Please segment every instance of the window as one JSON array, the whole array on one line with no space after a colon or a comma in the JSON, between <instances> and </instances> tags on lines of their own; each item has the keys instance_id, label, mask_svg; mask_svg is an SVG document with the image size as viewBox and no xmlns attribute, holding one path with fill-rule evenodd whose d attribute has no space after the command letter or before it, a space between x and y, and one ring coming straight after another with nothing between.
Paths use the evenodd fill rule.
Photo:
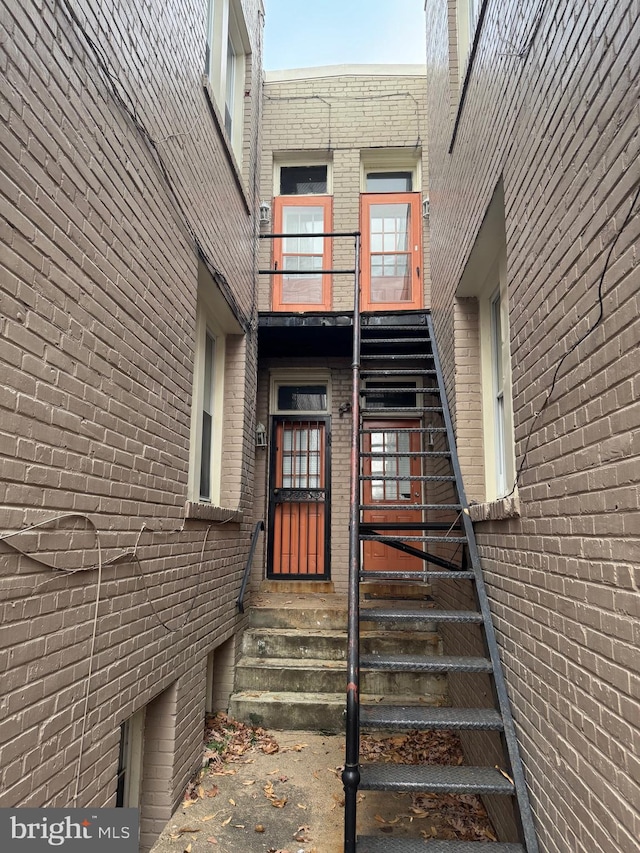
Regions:
<instances>
[{"instance_id":1,"label":"window","mask_svg":"<svg viewBox=\"0 0 640 853\"><path fill-rule=\"evenodd\" d=\"M456 12L457 14L457 42L458 46L459 80L460 86L464 80L472 43L473 43L477 24L479 19L481 0L457 0Z\"/></svg>"},{"instance_id":2,"label":"window","mask_svg":"<svg viewBox=\"0 0 640 853\"><path fill-rule=\"evenodd\" d=\"M116 790L116 808L139 808L142 776L143 740L145 717L145 708L142 708L120 726L120 743Z\"/></svg>"},{"instance_id":3,"label":"window","mask_svg":"<svg viewBox=\"0 0 640 853\"><path fill-rule=\"evenodd\" d=\"M328 374L322 371L312 372L294 369L289 371L275 372L271 374L270 409L271 414L284 414L328 412L330 408L330 391Z\"/></svg>"},{"instance_id":4,"label":"window","mask_svg":"<svg viewBox=\"0 0 640 853\"><path fill-rule=\"evenodd\" d=\"M193 386L190 440L189 502L220 507L235 504L241 466L241 443L236 447L225 441L225 431L241 432L243 427L242 416L229 413L225 398L229 387L244 389L244 338L241 328L223 296L205 266L201 263L199 273L198 300L196 317Z\"/></svg>"},{"instance_id":5,"label":"window","mask_svg":"<svg viewBox=\"0 0 640 853\"><path fill-rule=\"evenodd\" d=\"M327 165L311 165L307 166L280 166L280 184L279 191L281 195L327 194Z\"/></svg>"},{"instance_id":6,"label":"window","mask_svg":"<svg viewBox=\"0 0 640 853\"><path fill-rule=\"evenodd\" d=\"M389 193L362 194L361 209L362 251L362 310L388 310L394 308L407 309L420 308L422 304L422 237L421 198L419 193Z\"/></svg>"},{"instance_id":7,"label":"window","mask_svg":"<svg viewBox=\"0 0 640 853\"><path fill-rule=\"evenodd\" d=\"M318 271L331 268L332 249L330 237L315 236L331 230L331 198L327 196L277 196L274 201L274 232L283 234L290 233L294 236L273 240L274 269L288 271L284 274L274 275L272 300L273 310L280 311L319 310L331 308L331 276Z\"/></svg>"},{"instance_id":8,"label":"window","mask_svg":"<svg viewBox=\"0 0 640 853\"><path fill-rule=\"evenodd\" d=\"M469 460L465 461L466 447L464 443L459 446L464 475L482 482L482 478L474 476L479 464L483 467L484 493L473 497L481 502L498 501L509 493L515 480L515 448L514 443L507 277L506 238L502 181L498 183L457 289L457 297L473 297L464 312L459 304L460 314L464 313L468 319L457 345L464 363L457 372L457 392L470 400L463 413L459 410L458 432L463 435L467 429L472 442L479 433L480 421L482 447L468 443ZM472 404L477 397L478 386L482 389L478 407Z\"/></svg>"},{"instance_id":9,"label":"window","mask_svg":"<svg viewBox=\"0 0 640 853\"><path fill-rule=\"evenodd\" d=\"M504 368L503 361L504 341L502 333L501 306L500 292L499 291L491 298L490 305L491 366L494 419L495 451L495 471L497 496L503 496L506 490L505 410L504 391Z\"/></svg>"},{"instance_id":10,"label":"window","mask_svg":"<svg viewBox=\"0 0 640 853\"><path fill-rule=\"evenodd\" d=\"M228 139L237 159L241 160L243 131L245 78L250 50L247 30L242 13L241 0L209 0L206 60L206 73L214 101L220 113Z\"/></svg>"},{"instance_id":11,"label":"window","mask_svg":"<svg viewBox=\"0 0 640 853\"><path fill-rule=\"evenodd\" d=\"M412 172L366 172L366 191L379 193L386 192L408 192L412 191Z\"/></svg>"}]
</instances>

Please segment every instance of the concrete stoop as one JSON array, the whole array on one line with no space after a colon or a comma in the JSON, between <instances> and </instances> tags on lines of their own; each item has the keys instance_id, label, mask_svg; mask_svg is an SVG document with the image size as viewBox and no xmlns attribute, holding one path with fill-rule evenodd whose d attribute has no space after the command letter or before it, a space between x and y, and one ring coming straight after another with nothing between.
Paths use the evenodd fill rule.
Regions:
<instances>
[{"instance_id":1,"label":"concrete stoop","mask_svg":"<svg viewBox=\"0 0 640 853\"><path fill-rule=\"evenodd\" d=\"M346 689L347 625L346 599L336 594L305 594L295 592L289 595L278 593L260 595L251 605L249 613L250 624L243 637L241 656L236 668L234 692L230 698L229 714L238 720L272 729L338 732L343 730ZM361 689L368 703L420 705L444 705L447 701L446 675L426 673L363 671L361 675ZM390 654L401 651L405 654L441 655L440 641L435 623L426 623L423 630L387 631L364 621L361 626L361 645L364 652ZM423 585L412 597L412 608L422 599L428 609L427 590ZM378 604L383 588L377 585L375 597ZM390 601L397 607L394 596L389 594Z\"/></svg>"}]
</instances>

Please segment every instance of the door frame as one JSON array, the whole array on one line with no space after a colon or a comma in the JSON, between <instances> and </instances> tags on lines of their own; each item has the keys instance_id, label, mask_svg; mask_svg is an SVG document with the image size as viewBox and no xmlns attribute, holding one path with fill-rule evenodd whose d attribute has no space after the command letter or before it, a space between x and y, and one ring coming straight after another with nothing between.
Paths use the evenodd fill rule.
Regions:
<instances>
[{"instance_id":1,"label":"door frame","mask_svg":"<svg viewBox=\"0 0 640 853\"><path fill-rule=\"evenodd\" d=\"M270 443L267 494L267 548L266 577L270 580L300 580L312 582L330 580L331 572L330 562L331 546L331 414L310 412L305 414L275 414L270 416L270 431L272 438ZM274 484L276 480L277 444L276 438L278 425L293 422L315 422L324 424L324 495L324 572L315 574L274 573L274 556L276 507L278 503L275 499Z\"/></svg>"}]
</instances>

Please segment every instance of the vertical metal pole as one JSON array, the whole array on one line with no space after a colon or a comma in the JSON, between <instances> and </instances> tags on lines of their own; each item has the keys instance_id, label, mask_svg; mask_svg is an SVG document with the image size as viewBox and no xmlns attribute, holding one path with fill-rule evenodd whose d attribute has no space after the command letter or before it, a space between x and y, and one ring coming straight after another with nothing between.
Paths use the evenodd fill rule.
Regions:
<instances>
[{"instance_id":1,"label":"vertical metal pole","mask_svg":"<svg viewBox=\"0 0 640 853\"><path fill-rule=\"evenodd\" d=\"M359 478L360 464L359 444L360 440L359 390L360 376L360 234L355 235L355 275L353 331L352 390L352 413L350 483L349 571L348 592L348 644L346 712L346 749L345 764L342 776L345 794L344 853L356 853L356 807L358 786L360 781L359 762L359 588L360 554L359 528L360 512L360 482Z\"/></svg>"}]
</instances>

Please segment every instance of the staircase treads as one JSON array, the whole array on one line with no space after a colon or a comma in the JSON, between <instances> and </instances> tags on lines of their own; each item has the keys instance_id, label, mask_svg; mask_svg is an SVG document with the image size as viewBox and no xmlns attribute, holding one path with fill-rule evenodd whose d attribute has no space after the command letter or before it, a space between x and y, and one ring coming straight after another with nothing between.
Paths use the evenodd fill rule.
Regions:
<instances>
[{"instance_id":1,"label":"staircase treads","mask_svg":"<svg viewBox=\"0 0 640 853\"><path fill-rule=\"evenodd\" d=\"M382 623L429 622L466 622L481 623L483 619L482 614L477 611L469 610L459 611L431 609L427 608L417 609L392 609L373 607L361 607L360 614L361 621L370 621Z\"/></svg>"},{"instance_id":2,"label":"staircase treads","mask_svg":"<svg viewBox=\"0 0 640 853\"><path fill-rule=\"evenodd\" d=\"M522 845L515 843L493 842L475 842L452 840L443 840L429 839L428 844L423 838L400 838L360 836L357 841L356 848L357 853L527 853Z\"/></svg>"},{"instance_id":3,"label":"staircase treads","mask_svg":"<svg viewBox=\"0 0 640 853\"><path fill-rule=\"evenodd\" d=\"M382 790L402 792L478 794L490 794L511 795L515 791L511 781L497 769L486 767L436 765L408 765L385 763L367 764L360 765L360 779L359 790Z\"/></svg>"},{"instance_id":4,"label":"staircase treads","mask_svg":"<svg viewBox=\"0 0 640 853\"><path fill-rule=\"evenodd\" d=\"M446 570L439 570L417 572L401 571L384 571L362 570L360 573L360 580L370 579L402 581L402 580L415 581L451 580L474 580L474 572L463 570L450 571Z\"/></svg>"},{"instance_id":5,"label":"staircase treads","mask_svg":"<svg viewBox=\"0 0 640 853\"><path fill-rule=\"evenodd\" d=\"M437 371L433 369L427 369L411 368L407 369L382 368L378 369L365 369L360 372L360 378L363 379L380 376L395 377L414 376L437 375ZM418 389L420 393L440 393L440 389L436 386L428 386Z\"/></svg>"},{"instance_id":6,"label":"staircase treads","mask_svg":"<svg viewBox=\"0 0 640 853\"><path fill-rule=\"evenodd\" d=\"M428 336L420 337L401 336L393 337L384 337L364 336L361 337L361 344L391 344L403 343L401 344L414 343L425 344L430 342Z\"/></svg>"},{"instance_id":7,"label":"staircase treads","mask_svg":"<svg viewBox=\"0 0 640 853\"><path fill-rule=\"evenodd\" d=\"M385 360L395 362L399 360L419 360L433 360L433 354L429 353L411 353L407 354L397 353L383 353L361 353L361 361L372 360Z\"/></svg>"},{"instance_id":8,"label":"staircase treads","mask_svg":"<svg viewBox=\"0 0 640 853\"><path fill-rule=\"evenodd\" d=\"M360 662L361 669L366 669L390 671L431 672L492 672L492 665L490 659L478 657L438 656L428 657L409 655L380 656L376 655L362 655Z\"/></svg>"},{"instance_id":9,"label":"staircase treads","mask_svg":"<svg viewBox=\"0 0 640 853\"><path fill-rule=\"evenodd\" d=\"M386 450L382 453L379 451L369 451L360 453L360 458L379 458L382 456L392 458L418 457L423 458L448 458L452 455L450 451L416 451L412 450L408 452L406 451L390 451Z\"/></svg>"},{"instance_id":10,"label":"staircase treads","mask_svg":"<svg viewBox=\"0 0 640 853\"><path fill-rule=\"evenodd\" d=\"M458 511L462 508L461 504L411 504L411 509L414 510L452 511ZM378 504L363 504L359 505L359 510L379 510L383 511L394 510L398 508L397 504L387 504L382 503Z\"/></svg>"},{"instance_id":11,"label":"staircase treads","mask_svg":"<svg viewBox=\"0 0 640 853\"><path fill-rule=\"evenodd\" d=\"M467 542L467 538L460 536L436 536L430 535L420 536L410 535L408 530L407 533L402 535L398 534L393 535L385 533L363 533L359 534L359 538L364 541L389 541L412 542L421 542L452 543L454 544ZM385 522L380 522L378 526L383 527Z\"/></svg>"},{"instance_id":12,"label":"staircase treads","mask_svg":"<svg viewBox=\"0 0 640 853\"><path fill-rule=\"evenodd\" d=\"M361 726L371 729L394 730L498 730L503 730L502 718L496 710L488 708L451 708L398 705L394 706L360 705L360 718Z\"/></svg>"},{"instance_id":13,"label":"staircase treads","mask_svg":"<svg viewBox=\"0 0 640 853\"><path fill-rule=\"evenodd\" d=\"M455 476L451 475L410 475L411 481L430 482L455 482ZM377 474L372 474L368 475L360 475L359 479L362 481L382 481L397 482L399 478L398 474L393 475ZM408 508L412 509L414 505L408 504Z\"/></svg>"}]
</instances>

